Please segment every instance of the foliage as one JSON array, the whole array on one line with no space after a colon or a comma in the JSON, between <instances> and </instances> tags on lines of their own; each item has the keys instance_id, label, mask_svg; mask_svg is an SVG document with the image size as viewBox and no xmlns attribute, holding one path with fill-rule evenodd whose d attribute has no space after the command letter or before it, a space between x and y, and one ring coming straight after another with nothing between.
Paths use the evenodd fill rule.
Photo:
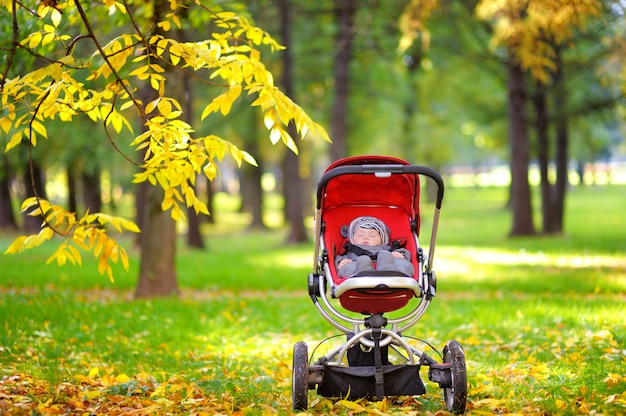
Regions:
<instances>
[{"instance_id":1,"label":"foliage","mask_svg":"<svg viewBox=\"0 0 626 416\"><path fill-rule=\"evenodd\" d=\"M112 225L121 233L123 229L135 232L140 232L135 224L125 219L104 214L90 214L89 212L77 221L75 213L70 213L57 205L51 205L48 201L31 197L24 201L21 212L28 212L28 215L44 217L47 225L36 235L18 237L6 250L7 253L18 253L37 246L52 238L55 233L65 237L65 241L58 246L55 252L51 255L46 263L56 262L60 267L68 261L72 264L82 265L82 259L77 247L93 253L98 260L98 271L102 274L106 272L110 280L113 281L113 271L108 261L117 263L119 259L126 270L129 265L127 251L107 234L105 227L107 223Z\"/></svg>"},{"instance_id":2,"label":"foliage","mask_svg":"<svg viewBox=\"0 0 626 416\"><path fill-rule=\"evenodd\" d=\"M601 2L596 0L573 2L567 0L553 1L536 0L503 2L491 0L483 0L476 6L476 16L482 20L491 21L494 28L494 32L492 41L495 46L505 46L517 59L522 66L526 70L536 79L547 84L551 77L551 73L556 69L553 45L565 44L573 37L574 29L583 27L588 20L600 15L602 8Z\"/></svg>"},{"instance_id":3,"label":"foliage","mask_svg":"<svg viewBox=\"0 0 626 416\"><path fill-rule=\"evenodd\" d=\"M211 181L219 174L218 164L228 154L240 165L244 162L256 165L253 157L230 142L212 134L196 137L194 127L182 119L182 106L176 99L166 95L167 71L177 70L225 91L212 99L202 110L202 120L214 114L228 115L235 101L244 93L257 98L250 105L261 108L272 144L281 142L297 153L296 143L285 127L292 121L302 137L309 133L329 141L328 133L274 85L273 77L261 60L260 46L277 50L282 48L269 34L250 23L244 16L231 12L214 12L198 0L195 5L211 17L212 36L204 41L182 42L175 39L176 30L181 29L187 7L184 2L169 1L170 12L163 21L157 22L158 30L148 22L141 24L139 12L134 15L126 2L107 1L93 8L106 8L111 15L125 17L122 33L105 42L105 34L94 31L89 17L91 13L81 1L41 2L29 9L26 4L3 0L0 4L16 24L7 62L0 79L1 97L4 111L0 120L0 127L10 138L5 151L9 151L24 141L34 147L39 139L49 137L46 125L51 120L72 121L82 112L94 122L101 123L109 141L129 162L133 159L124 154L118 138L124 138L127 132L134 136L131 117L138 113L145 129L129 143L145 156L133 182L146 182L164 189L162 210L170 210L173 219L184 218L185 207L193 207L196 212L208 214L207 206L195 194L196 175L203 174ZM71 234L75 243L89 238L83 227L94 221L102 223L113 220L95 213L77 223L78 227L59 229L45 217L43 227L47 230L37 238L21 239L6 252L18 252L48 238L54 233ZM18 50L39 58L45 64L29 72L18 73L11 79L12 62ZM140 85L148 84L157 94L157 98L144 104L139 97ZM34 29L21 38L17 27L18 18L31 17ZM65 244L56 258L77 260L76 253ZM40 208L35 213L47 214L49 205L37 197ZM65 221L74 214L60 212ZM82 244L82 248L95 249L97 245ZM72 38L72 31L86 33ZM101 272L112 269L99 267Z\"/></svg>"},{"instance_id":4,"label":"foliage","mask_svg":"<svg viewBox=\"0 0 626 416\"><path fill-rule=\"evenodd\" d=\"M600 16L602 12L602 2L594 0L572 2L568 0L512 0L508 1L494 0L480 0L473 10L478 19L490 23L493 29L491 43L493 49L502 46L509 52L534 79L547 84L551 77L552 72L556 69L554 45L567 45L574 37L575 31L583 29L589 21ZM403 34L400 43L400 49L407 49L412 41L421 35L424 42L429 43L430 34L426 24L440 5L438 0L412 0L405 9L400 20L400 28Z\"/></svg>"}]
</instances>

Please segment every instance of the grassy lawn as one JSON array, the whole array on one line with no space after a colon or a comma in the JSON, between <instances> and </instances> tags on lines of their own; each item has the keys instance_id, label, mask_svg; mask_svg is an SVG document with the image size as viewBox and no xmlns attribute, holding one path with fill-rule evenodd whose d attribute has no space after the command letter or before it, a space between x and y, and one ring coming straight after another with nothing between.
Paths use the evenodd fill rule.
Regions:
<instances>
[{"instance_id":1,"label":"grassy lawn","mask_svg":"<svg viewBox=\"0 0 626 416\"><path fill-rule=\"evenodd\" d=\"M252 232L224 223L206 228L207 251L180 248L177 262L182 296L177 299L132 300L132 293L138 272L137 255L132 251L131 271L115 268L115 284L97 273L95 262L85 257L83 267L44 265L52 247L43 247L21 255L0 257L0 369L0 414L96 413L141 414L291 414L291 350L295 341L306 340L310 352L319 340L337 333L317 314L306 293L306 278L313 263L313 244L285 248L283 231ZM626 412L626 325L623 313L626 291L626 220L624 213L626 186L573 187L568 194L564 235L508 239L510 216L503 206L507 196L505 188L449 188L444 199L435 262L438 278L438 294L425 316L406 334L426 340L440 350L449 339L458 339L466 350L469 383L468 414L622 414ZM379 402L327 400L309 392L311 414L434 414L444 409L441 390L428 383L426 396L402 397ZM424 207L422 245L428 245L430 206ZM4 235L0 237L2 252L15 236Z\"/></svg>"}]
</instances>

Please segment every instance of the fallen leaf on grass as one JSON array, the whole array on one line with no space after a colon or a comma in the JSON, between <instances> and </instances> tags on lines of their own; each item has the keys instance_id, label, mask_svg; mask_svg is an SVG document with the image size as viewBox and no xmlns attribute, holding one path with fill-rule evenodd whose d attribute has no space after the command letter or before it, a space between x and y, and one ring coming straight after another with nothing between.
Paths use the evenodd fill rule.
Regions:
<instances>
[{"instance_id":1,"label":"fallen leaf on grass","mask_svg":"<svg viewBox=\"0 0 626 416\"><path fill-rule=\"evenodd\" d=\"M619 374L609 373L607 377L603 380L609 387L613 387L618 384L622 382L626 381L626 377Z\"/></svg>"},{"instance_id":2,"label":"fallen leaf on grass","mask_svg":"<svg viewBox=\"0 0 626 416\"><path fill-rule=\"evenodd\" d=\"M336 404L336 406L344 407L353 411L357 413L361 413L366 411L364 407L355 402L343 399L344 400L339 400Z\"/></svg>"}]
</instances>

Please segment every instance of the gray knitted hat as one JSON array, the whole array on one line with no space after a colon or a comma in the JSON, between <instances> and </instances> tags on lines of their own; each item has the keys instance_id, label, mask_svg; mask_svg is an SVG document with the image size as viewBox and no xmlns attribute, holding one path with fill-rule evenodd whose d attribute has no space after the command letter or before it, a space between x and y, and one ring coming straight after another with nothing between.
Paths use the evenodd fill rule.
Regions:
<instances>
[{"instance_id":1,"label":"gray knitted hat","mask_svg":"<svg viewBox=\"0 0 626 416\"><path fill-rule=\"evenodd\" d=\"M383 245L389 245L389 230L385 223L377 218L369 216L356 217L350 224L348 231L348 237L352 243L355 231L359 228L374 229L380 234Z\"/></svg>"}]
</instances>

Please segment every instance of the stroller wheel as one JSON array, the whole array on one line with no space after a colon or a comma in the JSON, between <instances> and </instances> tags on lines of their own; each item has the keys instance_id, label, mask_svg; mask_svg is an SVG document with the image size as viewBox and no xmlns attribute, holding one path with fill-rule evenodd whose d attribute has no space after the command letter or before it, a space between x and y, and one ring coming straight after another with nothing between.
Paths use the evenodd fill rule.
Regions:
<instances>
[{"instance_id":1,"label":"stroller wheel","mask_svg":"<svg viewBox=\"0 0 626 416\"><path fill-rule=\"evenodd\" d=\"M467 397L467 379L465 357L463 349L458 341L452 340L447 343L443 350L444 358L444 363L451 363L451 387L444 388L444 398L447 410L456 414L461 414L465 412Z\"/></svg>"},{"instance_id":2,"label":"stroller wheel","mask_svg":"<svg viewBox=\"0 0 626 416\"><path fill-rule=\"evenodd\" d=\"M295 344L293 350L292 386L292 404L293 410L306 410L308 406L308 378L309 374L308 367L308 348L306 343L300 341Z\"/></svg>"}]
</instances>

